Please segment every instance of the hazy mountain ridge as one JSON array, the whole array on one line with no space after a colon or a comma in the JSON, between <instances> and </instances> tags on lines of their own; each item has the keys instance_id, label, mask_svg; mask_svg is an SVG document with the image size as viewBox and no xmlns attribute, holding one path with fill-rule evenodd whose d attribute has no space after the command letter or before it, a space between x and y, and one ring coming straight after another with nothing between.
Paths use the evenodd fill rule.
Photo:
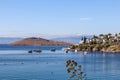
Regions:
<instances>
[{"instance_id":1,"label":"hazy mountain ridge","mask_svg":"<svg viewBox=\"0 0 120 80\"><path fill-rule=\"evenodd\" d=\"M63 37L53 38L49 40L57 41L70 43L75 44L79 43L79 42L83 36L84 35L79 35L81 36L69 36ZM24 38L18 38L20 37L16 38L18 37L0 37L0 44L9 44L16 41L23 39ZM91 35L86 35L87 38L91 38L93 36Z\"/></svg>"},{"instance_id":2,"label":"hazy mountain ridge","mask_svg":"<svg viewBox=\"0 0 120 80\"><path fill-rule=\"evenodd\" d=\"M0 37L0 44L9 44L15 41L22 39L23 38L11 37Z\"/></svg>"},{"instance_id":3,"label":"hazy mountain ridge","mask_svg":"<svg viewBox=\"0 0 120 80\"><path fill-rule=\"evenodd\" d=\"M88 38L90 38L94 35L82 35L78 36L71 36L58 38L51 39L57 41L61 41L70 43L74 44L78 44L79 42L82 38L84 36Z\"/></svg>"}]
</instances>

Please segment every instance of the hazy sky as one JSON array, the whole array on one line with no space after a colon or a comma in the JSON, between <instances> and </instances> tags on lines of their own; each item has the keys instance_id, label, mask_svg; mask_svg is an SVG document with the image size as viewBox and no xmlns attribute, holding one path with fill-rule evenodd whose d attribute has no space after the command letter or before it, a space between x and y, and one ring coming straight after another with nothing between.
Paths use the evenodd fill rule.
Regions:
<instances>
[{"instance_id":1,"label":"hazy sky","mask_svg":"<svg viewBox=\"0 0 120 80\"><path fill-rule=\"evenodd\" d=\"M68 35L73 35L90 34L111 33L116 33L120 32L120 0L0 0L0 36L13 36L21 37L30 36L37 36L39 35L45 37L49 36Z\"/></svg>"}]
</instances>

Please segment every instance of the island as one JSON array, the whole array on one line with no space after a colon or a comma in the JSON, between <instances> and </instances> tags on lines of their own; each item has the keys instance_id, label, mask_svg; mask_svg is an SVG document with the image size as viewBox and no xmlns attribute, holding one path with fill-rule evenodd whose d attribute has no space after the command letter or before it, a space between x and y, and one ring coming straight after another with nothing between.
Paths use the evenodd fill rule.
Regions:
<instances>
[{"instance_id":1,"label":"island","mask_svg":"<svg viewBox=\"0 0 120 80\"><path fill-rule=\"evenodd\" d=\"M87 39L84 35L83 37L80 41L79 44L73 45L72 45L68 48L71 50L77 51L75 50L80 51L91 51L96 52L94 51L107 52L120 52L120 33L116 34L113 34L109 33L107 34L100 34L99 36L93 35L93 37L88 39L88 37Z\"/></svg>"},{"instance_id":2,"label":"island","mask_svg":"<svg viewBox=\"0 0 120 80\"><path fill-rule=\"evenodd\" d=\"M68 46L72 45L72 44L64 42L55 41L41 38L33 37L29 37L31 38L25 38L21 40L20 40L10 43L10 45L17 46L21 45L22 46Z\"/></svg>"}]
</instances>

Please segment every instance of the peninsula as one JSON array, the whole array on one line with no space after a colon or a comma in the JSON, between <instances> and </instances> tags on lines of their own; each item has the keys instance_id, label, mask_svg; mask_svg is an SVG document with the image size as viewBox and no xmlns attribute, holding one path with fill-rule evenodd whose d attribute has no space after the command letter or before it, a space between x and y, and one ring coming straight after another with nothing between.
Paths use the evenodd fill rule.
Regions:
<instances>
[{"instance_id":1,"label":"peninsula","mask_svg":"<svg viewBox=\"0 0 120 80\"><path fill-rule=\"evenodd\" d=\"M80 41L79 44L70 46L70 49L74 50L83 51L94 51L109 52L120 52L120 33L116 34L113 34L110 33L106 34L101 34L98 36L94 35L91 39L90 37L89 39L84 36Z\"/></svg>"}]
</instances>

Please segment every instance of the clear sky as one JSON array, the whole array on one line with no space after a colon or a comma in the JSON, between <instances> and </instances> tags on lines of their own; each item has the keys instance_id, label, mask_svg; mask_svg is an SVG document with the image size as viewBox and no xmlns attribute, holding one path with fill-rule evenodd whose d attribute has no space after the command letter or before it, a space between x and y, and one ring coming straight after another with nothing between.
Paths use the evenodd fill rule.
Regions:
<instances>
[{"instance_id":1,"label":"clear sky","mask_svg":"<svg viewBox=\"0 0 120 80\"><path fill-rule=\"evenodd\" d=\"M120 0L0 0L0 36L20 37L33 36L41 36L45 37L49 36L68 35L72 35L91 34L110 33L116 33L120 32Z\"/></svg>"}]
</instances>

